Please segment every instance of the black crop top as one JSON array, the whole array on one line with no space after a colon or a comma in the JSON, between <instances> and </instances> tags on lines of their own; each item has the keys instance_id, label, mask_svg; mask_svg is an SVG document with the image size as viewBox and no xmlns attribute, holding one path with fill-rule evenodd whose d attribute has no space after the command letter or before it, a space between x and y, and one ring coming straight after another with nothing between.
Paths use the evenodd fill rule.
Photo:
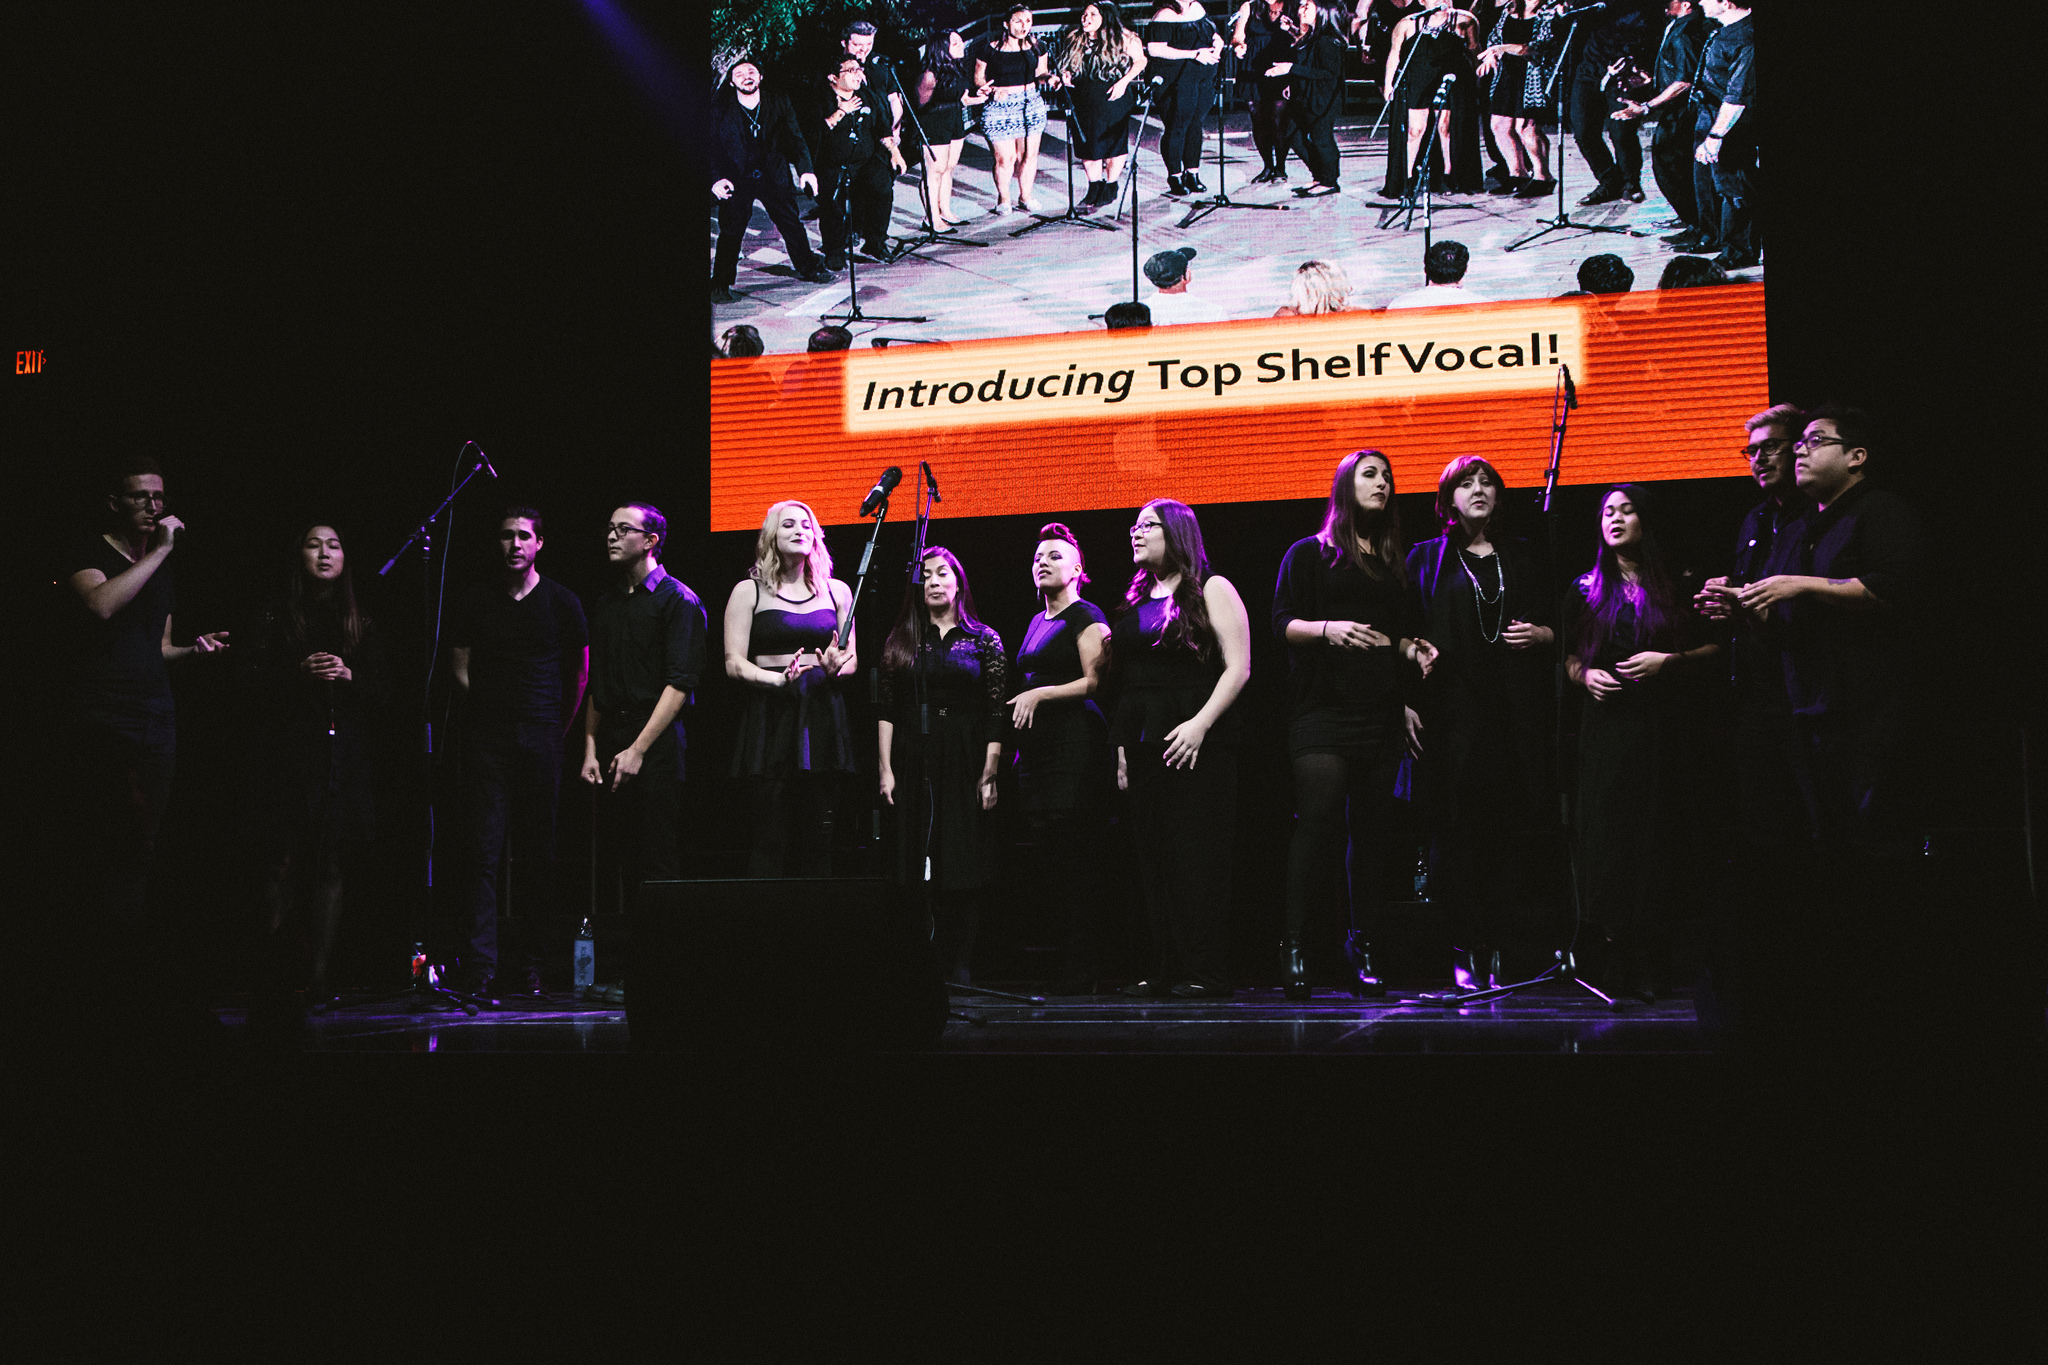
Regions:
<instances>
[{"instance_id":1,"label":"black crop top","mask_svg":"<svg viewBox=\"0 0 2048 1365\"><path fill-rule=\"evenodd\" d=\"M985 42L976 49L975 58L985 64L988 83L998 86L1020 86L1032 84L1042 52L1034 45L1022 51L1005 51L991 42Z\"/></svg>"},{"instance_id":2,"label":"black crop top","mask_svg":"<svg viewBox=\"0 0 2048 1365\"><path fill-rule=\"evenodd\" d=\"M817 594L827 604L806 613L773 608L757 610L753 616L748 645L749 661L772 655L792 655L805 651L821 651L833 642L838 628L838 618L828 595Z\"/></svg>"},{"instance_id":3,"label":"black crop top","mask_svg":"<svg viewBox=\"0 0 2048 1365\"><path fill-rule=\"evenodd\" d=\"M1194 20L1154 20L1147 25L1145 37L1148 43L1162 43L1171 48L1192 51L1209 47L1217 34L1216 27L1205 16ZM1155 55L1153 61L1185 61L1191 58L1162 58Z\"/></svg>"}]
</instances>

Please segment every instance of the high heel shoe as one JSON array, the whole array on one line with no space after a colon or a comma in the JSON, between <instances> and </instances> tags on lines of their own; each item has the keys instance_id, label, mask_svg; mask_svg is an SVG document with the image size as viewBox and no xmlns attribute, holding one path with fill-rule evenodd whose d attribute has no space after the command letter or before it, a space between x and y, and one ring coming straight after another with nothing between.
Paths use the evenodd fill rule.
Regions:
<instances>
[{"instance_id":1,"label":"high heel shoe","mask_svg":"<svg viewBox=\"0 0 2048 1365\"><path fill-rule=\"evenodd\" d=\"M1283 985L1285 998L1291 1001L1308 1001L1312 995L1312 990L1308 979L1302 947L1299 942L1288 940L1281 943L1281 955L1283 967Z\"/></svg>"},{"instance_id":2,"label":"high heel shoe","mask_svg":"<svg viewBox=\"0 0 2048 1365\"><path fill-rule=\"evenodd\" d=\"M1370 944L1361 934L1354 932L1347 937L1346 954L1354 975L1349 987L1354 998L1383 998L1386 993L1385 985L1373 967Z\"/></svg>"}]
</instances>

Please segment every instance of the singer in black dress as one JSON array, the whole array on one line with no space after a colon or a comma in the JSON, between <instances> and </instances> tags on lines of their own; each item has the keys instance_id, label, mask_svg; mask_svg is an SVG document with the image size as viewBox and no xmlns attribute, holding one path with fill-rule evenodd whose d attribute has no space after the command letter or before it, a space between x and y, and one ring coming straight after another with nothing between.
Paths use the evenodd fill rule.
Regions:
<instances>
[{"instance_id":1,"label":"singer in black dress","mask_svg":"<svg viewBox=\"0 0 2048 1365\"><path fill-rule=\"evenodd\" d=\"M966 60L967 46L959 31L947 31L927 45L921 74L912 96L912 118L907 120L909 136L921 147L928 220L935 231L958 223L952 202L953 185L968 126L968 108L984 103L984 97L972 88L972 71Z\"/></svg>"},{"instance_id":2,"label":"singer in black dress","mask_svg":"<svg viewBox=\"0 0 2048 1365\"><path fill-rule=\"evenodd\" d=\"M1446 907L1453 939L1453 979L1459 989L1483 988L1495 980L1510 907L1529 892L1534 872L1553 863L1557 808L1554 780L1554 609L1539 562L1525 542L1500 536L1493 525L1506 487L1489 461L1465 455L1450 462L1440 478L1436 510L1447 531L1411 549L1407 569L1420 597L1425 635L1438 652L1422 697L1416 788L1431 835L1429 873L1433 896Z\"/></svg>"},{"instance_id":3,"label":"singer in black dress","mask_svg":"<svg viewBox=\"0 0 2048 1365\"><path fill-rule=\"evenodd\" d=\"M263 611L239 653L237 670L251 721L249 824L261 894L261 951L251 1022L286 1024L301 1011L296 992L317 1004L333 998L331 959L342 907L344 870L374 837L372 752L375 724L390 685L381 633L357 606L343 537L330 525L314 525L298 539L298 558L285 591Z\"/></svg>"},{"instance_id":4,"label":"singer in black dress","mask_svg":"<svg viewBox=\"0 0 2048 1365\"><path fill-rule=\"evenodd\" d=\"M1495 192L1538 198L1554 187L1548 172L1548 142L1540 121L1551 104L1545 93L1558 58L1561 38L1553 26L1557 7L1552 0L1508 0L1501 10L1477 63L1477 76L1487 84L1489 113L1495 140L1507 161L1511 179Z\"/></svg>"},{"instance_id":5,"label":"singer in black dress","mask_svg":"<svg viewBox=\"0 0 2048 1365\"><path fill-rule=\"evenodd\" d=\"M1339 192L1340 156L1332 130L1342 108L1344 68L1348 47L1335 10L1321 7L1312 0L1300 0L1300 33L1291 47L1292 65L1288 78L1292 92L1288 105L1292 144L1313 177L1312 185L1294 190L1299 197L1318 197Z\"/></svg>"},{"instance_id":6,"label":"singer in black dress","mask_svg":"<svg viewBox=\"0 0 2048 1365\"><path fill-rule=\"evenodd\" d=\"M1406 578L1390 460L1376 449L1347 454L1337 467L1322 530L1292 545L1282 563L1273 598L1272 627L1289 652L1291 697L1288 739L1294 778L1297 818L1289 852L1283 968L1288 999L1308 999L1311 989L1305 957L1313 906L1339 878L1346 889L1346 952L1352 966L1351 989L1360 996L1384 994L1370 951L1372 889L1375 871L1384 865L1385 838L1394 816L1395 784L1413 713L1404 704L1404 691L1433 664L1434 650L1421 636L1419 604Z\"/></svg>"},{"instance_id":7,"label":"singer in black dress","mask_svg":"<svg viewBox=\"0 0 2048 1365\"><path fill-rule=\"evenodd\" d=\"M1075 156L1082 161L1089 188L1080 206L1093 207L1114 200L1130 144L1130 119L1148 61L1143 44L1123 22L1115 4L1083 6L1077 24L1062 38L1053 72L1071 91Z\"/></svg>"},{"instance_id":8,"label":"singer in black dress","mask_svg":"<svg viewBox=\"0 0 2048 1365\"><path fill-rule=\"evenodd\" d=\"M1249 627L1242 600L1227 578L1211 573L1194 511L1178 501L1156 500L1141 508L1131 531L1135 575L1126 595L1128 606L1111 631L1113 669L1123 688L1113 731L1120 785L1129 791L1140 881L1152 936L1149 975L1124 987L1126 995L1205 999L1231 995L1227 934L1241 721L1234 705L1250 675Z\"/></svg>"},{"instance_id":9,"label":"singer in black dress","mask_svg":"<svg viewBox=\"0 0 2048 1365\"><path fill-rule=\"evenodd\" d=\"M1206 188L1198 176L1203 142L1203 119L1216 101L1223 40L1198 0L1167 0L1154 8L1146 34L1146 48L1159 89L1155 105L1163 127L1159 147L1167 178L1169 195L1203 193Z\"/></svg>"},{"instance_id":10,"label":"singer in black dress","mask_svg":"<svg viewBox=\"0 0 2048 1365\"><path fill-rule=\"evenodd\" d=\"M832 812L842 775L854 770L851 737L839 680L857 667L856 639L850 629L843 650L836 639L852 600L847 585L832 577L832 561L814 514L805 503L789 500L771 505L757 538L755 563L730 594L724 617L724 656L727 675L749 686L730 772L748 789L751 827L749 875L757 878L831 875Z\"/></svg>"},{"instance_id":11,"label":"singer in black dress","mask_svg":"<svg viewBox=\"0 0 2048 1365\"><path fill-rule=\"evenodd\" d=\"M1479 87L1474 72L1473 53L1478 46L1478 20L1469 12L1444 4L1406 15L1395 24L1382 83L1391 127L1406 129L1406 136L1389 136L1387 174L1381 193L1398 198L1411 189L1412 169L1429 134L1433 103L1446 75L1453 78L1444 115L1437 120L1436 139L1432 149L1432 186L1436 193L1474 193L1481 187Z\"/></svg>"},{"instance_id":12,"label":"singer in black dress","mask_svg":"<svg viewBox=\"0 0 2048 1365\"><path fill-rule=\"evenodd\" d=\"M1707 705L1708 670L1698 666L1721 651L1705 634L1690 605L1696 584L1681 582L1668 564L1645 512L1651 505L1646 489L1623 484L1607 491L1600 512L1601 548L1594 568L1577 581L1581 605L1566 672L1587 693L1580 726L1578 828L1585 918L1607 944L1609 991L1653 1001L1662 990L1690 866L1689 840L1699 765L1697 718Z\"/></svg>"},{"instance_id":13,"label":"singer in black dress","mask_svg":"<svg viewBox=\"0 0 2048 1365\"><path fill-rule=\"evenodd\" d=\"M1078 595L1078 586L1087 580L1078 543L1069 528L1055 522L1042 527L1032 563L1033 582L1043 602L1021 637L1014 673L1022 688L1010 701L1017 799L1028 827L1040 904L1065 907L1065 920L1052 994L1088 994L1100 967L1097 857L1111 772L1106 720L1094 699L1107 665L1108 625L1101 610Z\"/></svg>"},{"instance_id":14,"label":"singer in black dress","mask_svg":"<svg viewBox=\"0 0 2048 1365\"><path fill-rule=\"evenodd\" d=\"M1008 719L1009 669L999 634L977 620L964 570L950 550L932 546L920 562L921 581L909 584L894 628L885 644L879 682L878 763L880 794L896 811L899 880L922 890L933 918L935 945L942 971L953 983L967 985L983 893L999 876L999 851L988 813L995 808L999 766Z\"/></svg>"}]
</instances>

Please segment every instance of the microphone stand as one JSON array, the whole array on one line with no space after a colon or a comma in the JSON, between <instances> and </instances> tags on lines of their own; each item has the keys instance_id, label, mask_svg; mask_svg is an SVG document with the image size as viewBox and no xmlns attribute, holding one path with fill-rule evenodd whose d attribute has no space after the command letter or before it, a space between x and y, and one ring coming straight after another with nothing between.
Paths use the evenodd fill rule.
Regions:
<instances>
[{"instance_id":1,"label":"microphone stand","mask_svg":"<svg viewBox=\"0 0 2048 1365\"><path fill-rule=\"evenodd\" d=\"M1544 226L1502 248L1507 252L1513 252L1555 231L1572 230L1588 233L1607 233L1634 236L1647 235L1624 225L1586 223L1574 221L1567 212L1564 168L1567 142L1564 112L1564 91L1561 76L1567 64L1580 20L1574 18L1567 33L1558 61L1549 78L1549 91L1557 129L1556 172L1557 211L1555 217L1537 220Z\"/></svg>"},{"instance_id":2,"label":"microphone stand","mask_svg":"<svg viewBox=\"0 0 2048 1365\"><path fill-rule=\"evenodd\" d=\"M429 941L433 907L436 816L434 793L434 731L431 709L432 686L440 636L440 609L434 598L432 534L434 525L476 474L491 467L479 448L476 459L440 503L413 531L378 571L379 578L388 576L408 552L418 545L422 574L422 622L430 626L426 633L424 683L422 694L422 732L424 767L424 815L425 845L420 898L414 904L413 920L414 942L425 944ZM473 1017L480 1011L480 1001L442 986L430 951L429 960L413 962L411 982L398 992L361 1003L380 1004L409 1000L438 1010L454 1006ZM468 440L458 454L458 461L477 444ZM445 545L441 556L444 582L447 554Z\"/></svg>"},{"instance_id":3,"label":"microphone stand","mask_svg":"<svg viewBox=\"0 0 2048 1365\"><path fill-rule=\"evenodd\" d=\"M1184 201L1190 210L1177 225L1181 229L1187 228L1214 212L1224 209L1238 209L1268 211L1287 211L1293 207L1287 203L1257 203L1233 201L1226 192L1224 128L1229 102L1224 92L1226 82L1219 79L1216 100L1216 165L1219 188L1213 197ZM1234 92L1236 81L1233 77L1228 83Z\"/></svg>"},{"instance_id":4,"label":"microphone stand","mask_svg":"<svg viewBox=\"0 0 2048 1365\"><path fill-rule=\"evenodd\" d=\"M1144 122L1149 113L1158 87L1158 77L1144 84L1139 102L1132 115L1132 139L1112 220L1121 220L1126 200L1129 204L1131 217L1132 302L1140 302L1139 223L1138 197L1136 185L1140 147Z\"/></svg>"},{"instance_id":5,"label":"microphone stand","mask_svg":"<svg viewBox=\"0 0 2048 1365\"><path fill-rule=\"evenodd\" d=\"M1448 120L1448 101L1454 76L1447 74L1432 98L1429 128L1418 153L1419 168L1412 168L1411 189L1396 203L1369 203L1367 207L1382 210L1378 228L1384 229L1390 226L1395 216L1404 215L1401 227L1404 232L1412 228L1415 213L1420 209L1423 216L1425 256L1432 245L1433 217L1434 162L1443 126ZM1395 129L1388 136L1405 136L1405 130Z\"/></svg>"},{"instance_id":6,"label":"microphone stand","mask_svg":"<svg viewBox=\"0 0 2048 1365\"><path fill-rule=\"evenodd\" d=\"M904 240L887 258L887 263L896 263L930 246L939 244L978 249L986 248L992 244L970 239L939 227L936 221L936 206L932 199L930 182L920 165L919 183L920 195L925 207L925 226L913 237ZM931 145L909 95L902 91L901 69L891 65L899 93L903 93L905 117L918 136L920 160L928 154ZM922 261L931 258L919 256Z\"/></svg>"},{"instance_id":7,"label":"microphone stand","mask_svg":"<svg viewBox=\"0 0 2048 1365\"><path fill-rule=\"evenodd\" d=\"M1007 234L1014 239L1049 225L1072 225L1097 230L1113 232L1117 230L1112 224L1096 221L1084 214L1074 195L1074 145L1077 123L1072 93L1069 89L1065 95L1064 121L1065 129L1067 210L1062 214L1054 216L1033 214L1034 221Z\"/></svg>"},{"instance_id":8,"label":"microphone stand","mask_svg":"<svg viewBox=\"0 0 2048 1365\"><path fill-rule=\"evenodd\" d=\"M852 176L848 167L839 167L835 172L833 198L838 207L842 230L846 233L845 252L848 274L848 301L843 313L829 311L818 316L821 322L840 321L850 326L853 322L881 322L922 323L929 320L927 316L868 315L862 311L858 302L856 256L852 249L850 211ZM892 262L901 252L887 258Z\"/></svg>"}]
</instances>

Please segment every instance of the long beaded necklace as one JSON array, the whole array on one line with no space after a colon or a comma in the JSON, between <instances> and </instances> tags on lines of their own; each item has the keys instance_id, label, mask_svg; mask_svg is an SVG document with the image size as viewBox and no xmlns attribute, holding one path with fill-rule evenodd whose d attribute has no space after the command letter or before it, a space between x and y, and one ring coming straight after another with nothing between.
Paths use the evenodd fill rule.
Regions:
<instances>
[{"instance_id":1,"label":"long beaded necklace","mask_svg":"<svg viewBox=\"0 0 2048 1365\"><path fill-rule=\"evenodd\" d=\"M1498 643L1504 621L1504 603L1505 579L1504 563L1498 551L1493 556L1499 579L1495 592L1490 598L1486 595L1478 577L1466 561L1466 551L1459 550L1459 563L1471 583L1475 596L1475 611L1482 640L1487 644ZM1485 609L1489 605L1495 608L1495 621L1490 635L1484 621Z\"/></svg>"}]
</instances>

